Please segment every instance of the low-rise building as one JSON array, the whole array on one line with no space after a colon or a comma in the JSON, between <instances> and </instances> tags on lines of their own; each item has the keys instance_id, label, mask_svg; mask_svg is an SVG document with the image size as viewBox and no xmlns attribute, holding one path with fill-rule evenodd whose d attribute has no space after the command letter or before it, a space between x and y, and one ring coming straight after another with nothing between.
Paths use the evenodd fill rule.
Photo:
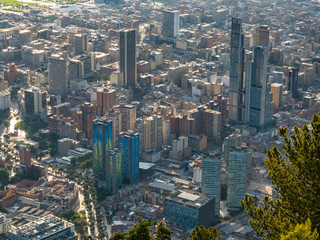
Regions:
<instances>
[{"instance_id":1,"label":"low-rise building","mask_svg":"<svg viewBox=\"0 0 320 240\"><path fill-rule=\"evenodd\" d=\"M193 191L179 191L173 191L165 200L165 216L167 221L169 221L178 226L189 229L193 229L194 227L202 225L208 228L214 221L215 217L215 199L207 197L203 194Z\"/></svg>"}]
</instances>

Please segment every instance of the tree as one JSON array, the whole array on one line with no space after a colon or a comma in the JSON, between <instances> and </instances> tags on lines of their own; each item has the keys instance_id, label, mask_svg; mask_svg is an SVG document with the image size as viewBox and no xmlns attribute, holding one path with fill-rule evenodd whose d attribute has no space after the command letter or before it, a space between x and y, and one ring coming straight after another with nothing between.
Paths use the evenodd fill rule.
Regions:
<instances>
[{"instance_id":1,"label":"tree","mask_svg":"<svg viewBox=\"0 0 320 240\"><path fill-rule=\"evenodd\" d=\"M57 149L52 147L51 149L50 147L50 155L53 156L58 155L58 150Z\"/></svg>"},{"instance_id":2,"label":"tree","mask_svg":"<svg viewBox=\"0 0 320 240\"><path fill-rule=\"evenodd\" d=\"M34 165L32 165L29 170L28 174L27 178L28 176L28 179L34 180L38 180L41 176L41 169L38 167Z\"/></svg>"},{"instance_id":3,"label":"tree","mask_svg":"<svg viewBox=\"0 0 320 240\"><path fill-rule=\"evenodd\" d=\"M155 234L156 238L156 240L171 240L171 236L173 232L170 230L161 222L159 225Z\"/></svg>"},{"instance_id":4,"label":"tree","mask_svg":"<svg viewBox=\"0 0 320 240\"><path fill-rule=\"evenodd\" d=\"M6 183L9 179L9 174L7 170L5 169L0 169L0 181L5 181Z\"/></svg>"},{"instance_id":5,"label":"tree","mask_svg":"<svg viewBox=\"0 0 320 240\"><path fill-rule=\"evenodd\" d=\"M72 165L76 165L76 164L78 160L79 159L75 156L72 156L70 160Z\"/></svg>"},{"instance_id":6,"label":"tree","mask_svg":"<svg viewBox=\"0 0 320 240\"><path fill-rule=\"evenodd\" d=\"M284 155L276 147L269 151L268 150L265 166L271 179L277 193L278 198L265 197L262 203L259 203L250 196L246 195L244 200L241 201L246 213L252 218L248 221L257 234L265 239L280 239L281 234L288 234L294 230L296 225L304 223L310 218L312 231L317 228L318 232L320 227L320 207L319 203L320 189L320 116L316 114L313 117L311 123L311 131L306 125L301 129L296 127L287 135L288 128L280 128L279 134L283 140Z\"/></svg>"},{"instance_id":7,"label":"tree","mask_svg":"<svg viewBox=\"0 0 320 240\"><path fill-rule=\"evenodd\" d=\"M198 227L198 225L191 233L189 237L190 239L191 240L216 240L220 239L220 234L215 227L211 227L208 229L207 229L203 226Z\"/></svg>"},{"instance_id":8,"label":"tree","mask_svg":"<svg viewBox=\"0 0 320 240\"><path fill-rule=\"evenodd\" d=\"M297 224L294 230L290 232L286 235L281 235L281 240L317 240L319 236L316 229L312 232L310 219L306 219L308 220L303 224Z\"/></svg>"}]
</instances>

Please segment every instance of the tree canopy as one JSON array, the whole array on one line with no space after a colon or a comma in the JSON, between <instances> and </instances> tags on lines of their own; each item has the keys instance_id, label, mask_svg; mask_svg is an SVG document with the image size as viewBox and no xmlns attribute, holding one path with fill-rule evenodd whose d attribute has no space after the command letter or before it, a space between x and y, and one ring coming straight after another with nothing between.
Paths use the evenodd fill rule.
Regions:
<instances>
[{"instance_id":1,"label":"tree canopy","mask_svg":"<svg viewBox=\"0 0 320 240\"><path fill-rule=\"evenodd\" d=\"M153 222L149 219L145 221L139 217L138 223L131 228L128 233L117 233L109 240L142 240L140 239L147 240L171 240L172 238L173 231L166 227L164 223L160 222L160 224ZM207 229L203 226L199 226L201 227L196 227L193 231L189 236L190 240L220 240L220 234L213 226ZM154 227L157 229L153 232Z\"/></svg>"},{"instance_id":2,"label":"tree canopy","mask_svg":"<svg viewBox=\"0 0 320 240\"><path fill-rule=\"evenodd\" d=\"M311 123L311 129L306 125L301 129L296 127L288 133L288 128L280 128L279 134L283 140L283 145L284 155L276 147L267 152L267 157L265 161L265 167L272 182L275 187L277 197L273 198L266 196L261 204L250 196L246 195L242 203L246 212L251 218L249 221L256 233L264 239L280 239L281 235L285 239L296 239L294 238L285 238L284 236L294 231L292 234L299 234L303 229L301 224L306 223L305 227L309 226L308 219L310 219L310 226L312 231L320 229L320 131L320 115L317 114L313 116ZM304 238L307 239L315 239L313 238Z\"/></svg>"}]
</instances>

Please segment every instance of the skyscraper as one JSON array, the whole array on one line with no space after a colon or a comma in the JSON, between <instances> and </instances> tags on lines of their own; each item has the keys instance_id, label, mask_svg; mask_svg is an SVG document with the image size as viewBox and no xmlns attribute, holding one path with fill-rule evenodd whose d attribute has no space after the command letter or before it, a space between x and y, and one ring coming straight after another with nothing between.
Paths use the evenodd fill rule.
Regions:
<instances>
[{"instance_id":1,"label":"skyscraper","mask_svg":"<svg viewBox=\"0 0 320 240\"><path fill-rule=\"evenodd\" d=\"M107 190L111 193L115 193L119 188L122 184L122 170L121 161L122 163L121 153L117 150L119 149L111 149L107 151L106 172L107 170L106 176L106 180Z\"/></svg>"},{"instance_id":2,"label":"skyscraper","mask_svg":"<svg viewBox=\"0 0 320 240\"><path fill-rule=\"evenodd\" d=\"M256 28L256 45L263 46L267 48L269 51L269 34L270 30L268 26L266 25L262 25Z\"/></svg>"},{"instance_id":3,"label":"skyscraper","mask_svg":"<svg viewBox=\"0 0 320 240\"><path fill-rule=\"evenodd\" d=\"M110 169L110 165L107 165L107 151L111 149L112 149L112 122L104 118L100 118L102 119L96 119L92 121L93 131L93 168L96 179L97 178L101 180L105 180L107 175L107 170L109 174Z\"/></svg>"},{"instance_id":4,"label":"skyscraper","mask_svg":"<svg viewBox=\"0 0 320 240\"><path fill-rule=\"evenodd\" d=\"M124 30L120 31L120 38L119 42L120 54L120 71L123 75L123 79L124 85L130 86L134 86L137 84L137 80L136 47L136 32L135 28L130 30Z\"/></svg>"},{"instance_id":5,"label":"skyscraper","mask_svg":"<svg viewBox=\"0 0 320 240\"><path fill-rule=\"evenodd\" d=\"M133 183L139 178L139 134L132 131L127 131L129 132L124 132L120 133L120 149L122 156L122 176L125 182L132 184Z\"/></svg>"},{"instance_id":6,"label":"skyscraper","mask_svg":"<svg viewBox=\"0 0 320 240\"><path fill-rule=\"evenodd\" d=\"M121 105L114 106L114 111L119 112L120 112L121 118L121 131L125 132L129 130L134 130L134 126L136 119L136 107L133 105L128 105L130 104L124 105L126 104L119 104Z\"/></svg>"},{"instance_id":7,"label":"skyscraper","mask_svg":"<svg viewBox=\"0 0 320 240\"><path fill-rule=\"evenodd\" d=\"M137 119L135 125L135 131L139 134L140 138L139 142L140 144L139 151L140 153L147 149L151 149L158 150L160 149L163 143L163 118L160 116L149 116L151 117Z\"/></svg>"},{"instance_id":8,"label":"skyscraper","mask_svg":"<svg viewBox=\"0 0 320 240\"><path fill-rule=\"evenodd\" d=\"M289 70L288 77L288 90L291 91L292 95L292 98L297 99L299 98L298 85L298 77L299 69L297 68L292 68Z\"/></svg>"},{"instance_id":9,"label":"skyscraper","mask_svg":"<svg viewBox=\"0 0 320 240\"><path fill-rule=\"evenodd\" d=\"M229 103L229 109L228 116L230 121L234 122L243 123L247 123L246 114L246 94L245 70L245 50L243 46L244 42L244 36L242 33L242 24L241 19L237 18L232 18L231 31L231 41L230 45L231 49L230 54L230 74Z\"/></svg>"},{"instance_id":10,"label":"skyscraper","mask_svg":"<svg viewBox=\"0 0 320 240\"><path fill-rule=\"evenodd\" d=\"M81 131L85 132L86 136L88 139L92 139L93 135L92 128L92 122L96 117L96 106L93 104L89 102L86 102L80 106L81 111L78 111L77 114L77 120L78 130Z\"/></svg>"},{"instance_id":11,"label":"skyscraper","mask_svg":"<svg viewBox=\"0 0 320 240\"><path fill-rule=\"evenodd\" d=\"M49 90L49 94L58 95L62 97L66 97L68 92L68 61L60 56L55 54L56 55L51 55L51 57L49 57L48 64L48 70Z\"/></svg>"},{"instance_id":12,"label":"skyscraper","mask_svg":"<svg viewBox=\"0 0 320 240\"><path fill-rule=\"evenodd\" d=\"M215 215L219 216L220 210L221 188L220 184L221 172L221 159L219 158L204 158L202 161L202 184L201 188L202 192L203 193L208 196L211 196L215 198Z\"/></svg>"},{"instance_id":13,"label":"skyscraper","mask_svg":"<svg viewBox=\"0 0 320 240\"><path fill-rule=\"evenodd\" d=\"M232 148L229 152L228 180L227 201L227 206L228 210L240 210L242 206L241 205L240 200L244 199L246 191L246 171L248 154L247 149L239 148Z\"/></svg>"},{"instance_id":14,"label":"skyscraper","mask_svg":"<svg viewBox=\"0 0 320 240\"><path fill-rule=\"evenodd\" d=\"M271 123L273 118L273 104L272 100L271 87L267 80L267 71L268 51L266 47L260 46L256 46L254 49L254 60L252 64L251 80L250 97L249 122L250 126L262 127Z\"/></svg>"},{"instance_id":15,"label":"skyscraper","mask_svg":"<svg viewBox=\"0 0 320 240\"><path fill-rule=\"evenodd\" d=\"M104 88L97 90L97 115L102 116L108 113L116 103L116 91L112 89L102 89Z\"/></svg>"},{"instance_id":16,"label":"skyscraper","mask_svg":"<svg viewBox=\"0 0 320 240\"><path fill-rule=\"evenodd\" d=\"M163 26L162 35L165 37L173 38L177 38L179 35L180 22L180 18L179 11L164 11L163 14Z\"/></svg>"},{"instance_id":17,"label":"skyscraper","mask_svg":"<svg viewBox=\"0 0 320 240\"><path fill-rule=\"evenodd\" d=\"M38 116L39 116L44 119L46 119L47 115L47 93L43 91L42 91L38 88L31 88L24 91L24 101L25 113L26 117L30 117L32 118Z\"/></svg>"},{"instance_id":18,"label":"skyscraper","mask_svg":"<svg viewBox=\"0 0 320 240\"><path fill-rule=\"evenodd\" d=\"M84 34L77 34L73 37L75 37L75 55L78 55L83 53L87 51L88 49L88 36L85 32Z\"/></svg>"},{"instance_id":19,"label":"skyscraper","mask_svg":"<svg viewBox=\"0 0 320 240\"><path fill-rule=\"evenodd\" d=\"M112 121L113 136L112 143L113 147L115 148L119 148L119 133L122 132L121 127L121 114L118 112L116 112L112 110L111 111L110 110L106 116L105 114L105 118Z\"/></svg>"},{"instance_id":20,"label":"skyscraper","mask_svg":"<svg viewBox=\"0 0 320 240\"><path fill-rule=\"evenodd\" d=\"M277 83L272 83L271 86L271 92L273 96L274 107L274 111L276 114L279 110L279 106L280 108L282 105L283 86L283 84Z\"/></svg>"}]
</instances>

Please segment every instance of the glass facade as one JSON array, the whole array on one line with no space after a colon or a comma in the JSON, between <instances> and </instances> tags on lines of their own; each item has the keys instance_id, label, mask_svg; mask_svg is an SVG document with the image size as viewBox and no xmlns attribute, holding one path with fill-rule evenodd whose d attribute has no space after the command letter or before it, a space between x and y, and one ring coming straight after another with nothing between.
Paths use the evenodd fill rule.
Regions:
<instances>
[{"instance_id":1,"label":"glass facade","mask_svg":"<svg viewBox=\"0 0 320 240\"><path fill-rule=\"evenodd\" d=\"M109 121L105 119L97 119L93 121L93 169L96 177L101 180L106 179L107 167L106 161L107 157L107 151L111 149L112 147L112 121Z\"/></svg>"},{"instance_id":2,"label":"glass facade","mask_svg":"<svg viewBox=\"0 0 320 240\"><path fill-rule=\"evenodd\" d=\"M121 163L122 159L121 154L117 149L112 149L107 151L107 156L106 181L107 186L107 190L111 193L115 193L119 188L122 184L122 172Z\"/></svg>"},{"instance_id":3,"label":"glass facade","mask_svg":"<svg viewBox=\"0 0 320 240\"><path fill-rule=\"evenodd\" d=\"M135 182L139 177L139 134L129 131L129 132L120 134L120 149L122 156L122 174L123 178L127 180L131 183Z\"/></svg>"},{"instance_id":4,"label":"glass facade","mask_svg":"<svg viewBox=\"0 0 320 240\"><path fill-rule=\"evenodd\" d=\"M227 204L228 210L240 210L242 207L240 200L243 200L246 192L246 172L248 153L245 149L234 149L229 152L229 156L228 177Z\"/></svg>"},{"instance_id":5,"label":"glass facade","mask_svg":"<svg viewBox=\"0 0 320 240\"><path fill-rule=\"evenodd\" d=\"M220 209L221 187L220 183L221 173L221 159L217 158L204 158L202 162L202 184L201 189L204 194L209 196L213 196L215 199L215 214L219 216Z\"/></svg>"}]
</instances>

